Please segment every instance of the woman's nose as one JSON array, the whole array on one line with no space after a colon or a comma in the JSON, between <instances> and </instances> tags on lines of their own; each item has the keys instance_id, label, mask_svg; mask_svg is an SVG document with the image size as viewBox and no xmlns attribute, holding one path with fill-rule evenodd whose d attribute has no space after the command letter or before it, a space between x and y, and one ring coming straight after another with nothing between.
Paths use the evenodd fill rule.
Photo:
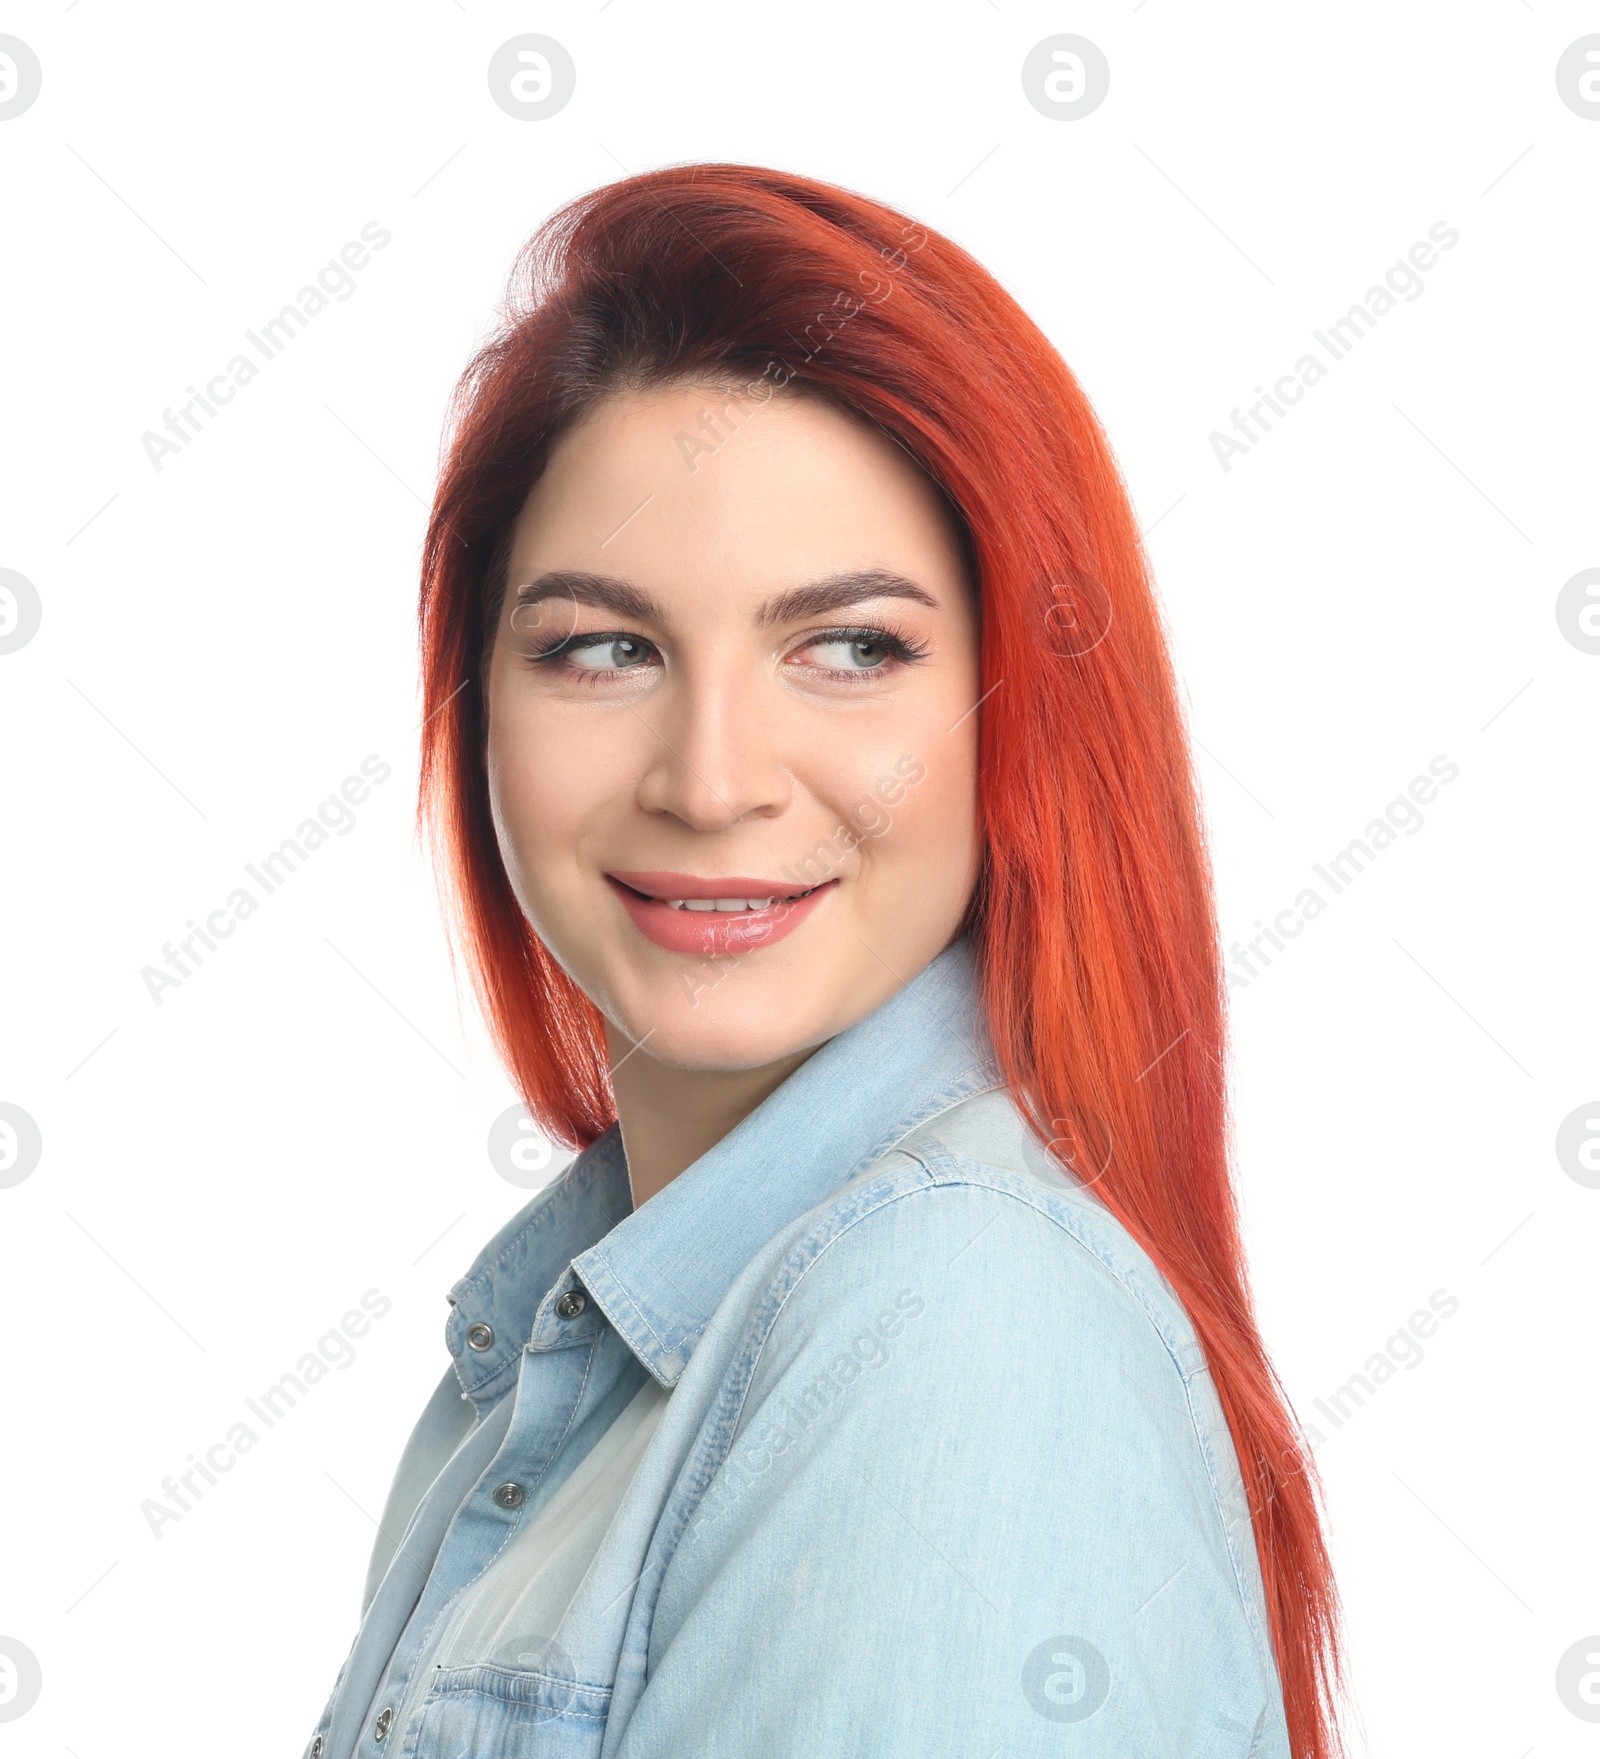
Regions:
<instances>
[{"instance_id":1,"label":"woman's nose","mask_svg":"<svg viewBox=\"0 0 1600 1759\"><path fill-rule=\"evenodd\" d=\"M648 745L637 797L645 811L669 814L694 830L712 832L728 828L750 815L775 816L787 808L793 796L793 777L777 751L773 708L761 701L759 689L734 677L679 679L635 710L648 730Z\"/></svg>"}]
</instances>

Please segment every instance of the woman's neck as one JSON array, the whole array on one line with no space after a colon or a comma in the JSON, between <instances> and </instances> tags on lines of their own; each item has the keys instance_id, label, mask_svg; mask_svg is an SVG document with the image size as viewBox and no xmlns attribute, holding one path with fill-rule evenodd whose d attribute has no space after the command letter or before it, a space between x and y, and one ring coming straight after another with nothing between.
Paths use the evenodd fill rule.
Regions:
<instances>
[{"instance_id":1,"label":"woman's neck","mask_svg":"<svg viewBox=\"0 0 1600 1759\"><path fill-rule=\"evenodd\" d=\"M810 1046L774 1063L751 1069L683 1069L656 1061L644 1048L636 1048L607 1022L606 1031L613 1071L612 1082L635 1210L658 1192L738 1125L819 1047Z\"/></svg>"}]
</instances>

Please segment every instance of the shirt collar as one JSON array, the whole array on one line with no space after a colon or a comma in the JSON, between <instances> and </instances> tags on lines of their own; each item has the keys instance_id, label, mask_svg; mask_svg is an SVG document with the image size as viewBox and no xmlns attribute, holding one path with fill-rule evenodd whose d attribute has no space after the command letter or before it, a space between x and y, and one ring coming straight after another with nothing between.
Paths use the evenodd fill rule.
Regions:
<instances>
[{"instance_id":1,"label":"shirt collar","mask_svg":"<svg viewBox=\"0 0 1600 1759\"><path fill-rule=\"evenodd\" d=\"M980 1009L970 945L961 937L872 1013L824 1044L733 1130L636 1211L632 1209L626 1163L615 1124L496 1235L453 1291L447 1337L465 1393L481 1410L507 1390L523 1348L561 1347L584 1340L608 1320L649 1373L669 1390L680 1377L704 1328L734 1279L765 1242L928 1119L962 1100L1002 1085ZM594 1310L563 1320L555 1305L580 1289Z\"/></svg>"}]
</instances>

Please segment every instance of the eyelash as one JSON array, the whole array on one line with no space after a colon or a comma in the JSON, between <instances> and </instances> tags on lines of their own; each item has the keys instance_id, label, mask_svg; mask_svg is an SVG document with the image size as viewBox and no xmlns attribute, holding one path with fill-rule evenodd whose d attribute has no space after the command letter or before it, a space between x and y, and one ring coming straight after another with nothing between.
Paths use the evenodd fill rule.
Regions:
<instances>
[{"instance_id":1,"label":"eyelash","mask_svg":"<svg viewBox=\"0 0 1600 1759\"><path fill-rule=\"evenodd\" d=\"M914 664L927 656L928 646L899 631L884 626L835 628L815 632L796 652L831 643L869 641L885 649L890 663L873 667L844 669L827 667L811 667L829 678L854 681L869 679L900 665ZM571 635L541 651L528 655L531 664L555 666L564 654L572 650L620 640L636 641L654 649L654 644L630 630L597 630ZM569 668L573 681L593 684L603 677L642 668L575 668Z\"/></svg>"}]
</instances>

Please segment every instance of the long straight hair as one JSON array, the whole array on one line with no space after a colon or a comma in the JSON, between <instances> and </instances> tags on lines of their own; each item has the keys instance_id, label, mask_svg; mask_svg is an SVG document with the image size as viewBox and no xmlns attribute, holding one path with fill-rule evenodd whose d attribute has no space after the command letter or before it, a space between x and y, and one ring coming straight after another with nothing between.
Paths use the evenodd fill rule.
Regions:
<instances>
[{"instance_id":1,"label":"long straight hair","mask_svg":"<svg viewBox=\"0 0 1600 1759\"><path fill-rule=\"evenodd\" d=\"M1264 1578L1267 1612L1295 1759L1336 1759L1343 1671L1337 1594L1319 1514L1315 1465L1265 1351L1252 1306L1228 1161L1225 1009L1214 895L1186 733L1139 527L1104 432L1063 358L995 278L953 242L888 207L836 186L767 168L713 162L621 179L567 204L535 231L516 261L500 323L459 382L422 563L423 742L419 825L432 835L454 927L493 1038L538 1125L570 1147L588 1144L615 1119L599 1013L532 932L514 897L496 844L485 769L484 654L500 608L510 530L556 439L597 401L618 390L690 381L825 396L903 446L947 497L966 528L981 604L980 812L985 853L968 924L997 1060L1038 1138L1083 1176L1169 1280L1201 1341L1239 1457Z\"/></svg>"}]
</instances>

